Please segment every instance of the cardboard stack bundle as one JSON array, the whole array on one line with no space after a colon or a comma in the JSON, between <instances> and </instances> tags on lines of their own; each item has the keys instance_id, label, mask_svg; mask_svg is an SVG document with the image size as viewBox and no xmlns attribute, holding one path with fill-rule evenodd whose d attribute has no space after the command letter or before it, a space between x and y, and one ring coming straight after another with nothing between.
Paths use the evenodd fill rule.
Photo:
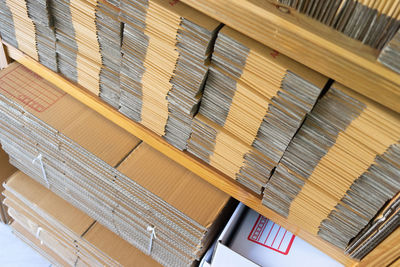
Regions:
<instances>
[{"instance_id":1,"label":"cardboard stack bundle","mask_svg":"<svg viewBox=\"0 0 400 267\"><path fill-rule=\"evenodd\" d=\"M22 1L6 0L0 7L0 18L2 22L1 31L4 40L40 62L45 66L54 71L58 71L67 78L78 83L116 108L119 108L119 77L121 57L120 53L121 41L121 24L118 18L119 14L119 8L107 2L88 0L65 1L61 0L48 0L38 1L30 0Z\"/></svg>"},{"instance_id":2,"label":"cardboard stack bundle","mask_svg":"<svg viewBox=\"0 0 400 267\"><path fill-rule=\"evenodd\" d=\"M36 33L35 33L38 56L39 62L48 68L56 72L58 71L56 51L56 40L54 27L52 18L50 12L50 0L26 0L26 4L28 11L28 16L33 22L35 26ZM17 1L22 3L25 1Z\"/></svg>"},{"instance_id":3,"label":"cardboard stack bundle","mask_svg":"<svg viewBox=\"0 0 400 267\"><path fill-rule=\"evenodd\" d=\"M6 0L1 0L0 3L0 32L2 40L15 47L18 47L18 44L16 36L16 32L14 27L12 14L10 9L7 5L7 4Z\"/></svg>"},{"instance_id":4,"label":"cardboard stack bundle","mask_svg":"<svg viewBox=\"0 0 400 267\"><path fill-rule=\"evenodd\" d=\"M51 5L51 11L53 15L55 24L57 41L56 46L58 58L58 64L59 72L69 79L78 83L96 95L99 95L99 77L102 64L102 60L100 52L99 42L97 37L96 18L96 9L97 1L93 0L73 0L69 1L57 0L52 0Z\"/></svg>"},{"instance_id":5,"label":"cardboard stack bundle","mask_svg":"<svg viewBox=\"0 0 400 267\"><path fill-rule=\"evenodd\" d=\"M378 61L398 73L400 73L400 30L398 30L398 31L391 41L386 44L386 45L380 53L378 59Z\"/></svg>"},{"instance_id":6,"label":"cardboard stack bundle","mask_svg":"<svg viewBox=\"0 0 400 267\"><path fill-rule=\"evenodd\" d=\"M3 190L3 184L5 183L9 176L11 176L15 171L16 173L17 169L9 163L9 159L7 154L0 148L0 222L7 224L11 221L10 220L7 210L7 208L3 203L4 198L2 194L1 194Z\"/></svg>"},{"instance_id":7,"label":"cardboard stack bundle","mask_svg":"<svg viewBox=\"0 0 400 267\"><path fill-rule=\"evenodd\" d=\"M111 5L106 2L98 1L96 9L96 21L97 33L102 60L102 64L100 72L100 97L115 108L119 108L120 86L120 81L119 76L121 65L121 51L122 29L122 25L119 19L119 3L112 3L116 5Z\"/></svg>"},{"instance_id":8,"label":"cardboard stack bundle","mask_svg":"<svg viewBox=\"0 0 400 267\"><path fill-rule=\"evenodd\" d=\"M197 108L207 71L205 63L209 57L216 34L221 24L179 2L170 3L160 0L152 0L143 2L124 0L121 4L121 16L125 24L124 28L122 50L121 91L120 112L139 122L159 135L164 136L172 144L181 149L185 149L190 133L190 123Z\"/></svg>"},{"instance_id":9,"label":"cardboard stack bundle","mask_svg":"<svg viewBox=\"0 0 400 267\"><path fill-rule=\"evenodd\" d=\"M375 217L357 236L358 237L354 238L346 249L346 253L350 254L353 258L361 259L363 258L376 247L391 234L400 226L400 193L398 193Z\"/></svg>"},{"instance_id":10,"label":"cardboard stack bundle","mask_svg":"<svg viewBox=\"0 0 400 267\"><path fill-rule=\"evenodd\" d=\"M95 221L87 215L21 172L16 172L5 185L7 189L4 193L6 197L5 202L9 208L14 221L11 225L15 234L45 257L56 266L132 266L136 264L144 264L140 266L160 266L158 263Z\"/></svg>"},{"instance_id":11,"label":"cardboard stack bundle","mask_svg":"<svg viewBox=\"0 0 400 267\"><path fill-rule=\"evenodd\" d=\"M400 27L400 6L398 1L376 0L327 0L308 1L302 0L298 1L290 0L277 0L281 3L292 7L300 12L321 22L345 34L350 37L379 50L383 48L387 42L391 40Z\"/></svg>"},{"instance_id":12,"label":"cardboard stack bundle","mask_svg":"<svg viewBox=\"0 0 400 267\"><path fill-rule=\"evenodd\" d=\"M0 108L1 112L0 137L3 148L10 156L12 164L81 210L136 247L164 265L190 265L201 256L230 210L229 197L200 178L140 141L68 95L38 77L19 64L14 64L0 73L0 79L7 82L0 85L1 95ZM26 92L35 92L36 96L25 102L16 97L22 88ZM13 75L19 75L23 80L13 80ZM50 103L44 106L43 98ZM35 78L36 84L28 82Z\"/></svg>"},{"instance_id":13,"label":"cardboard stack bundle","mask_svg":"<svg viewBox=\"0 0 400 267\"><path fill-rule=\"evenodd\" d=\"M365 257L363 258L362 263L366 266L398 266L400 263L400 244L399 240L400 236L400 227L398 227L373 250Z\"/></svg>"},{"instance_id":14,"label":"cardboard stack bundle","mask_svg":"<svg viewBox=\"0 0 400 267\"><path fill-rule=\"evenodd\" d=\"M290 144L265 189L263 203L311 233L317 234L329 242L345 250L348 244L377 214L387 201L391 200L400 190L400 169L399 160L400 146L399 142L400 134L400 119L399 115L335 82L332 87L318 102L314 109L307 117L303 125Z\"/></svg>"},{"instance_id":15,"label":"cardboard stack bundle","mask_svg":"<svg viewBox=\"0 0 400 267\"><path fill-rule=\"evenodd\" d=\"M0 30L3 39L8 43L18 48L22 51L53 71L57 71L57 60L55 44L56 40L53 24L50 13L49 1L31 1L33 0L21 1L8 0L2 2L0 6L0 19L2 23Z\"/></svg>"},{"instance_id":16,"label":"cardboard stack bundle","mask_svg":"<svg viewBox=\"0 0 400 267\"><path fill-rule=\"evenodd\" d=\"M1 31L2 39L18 48L25 53L36 60L40 59L39 58L36 43L36 29L33 20L29 17L28 12L27 1L7 0L2 0L0 4L1 13L0 11L2 25L0 26Z\"/></svg>"},{"instance_id":17,"label":"cardboard stack bundle","mask_svg":"<svg viewBox=\"0 0 400 267\"><path fill-rule=\"evenodd\" d=\"M328 82L327 78L241 34L228 27L224 26L218 35L212 59L212 65L210 69L198 115L194 119L192 133L187 150L229 176L237 180L255 192L260 193L267 182L273 169L278 163L290 141L300 126L306 114L312 109L322 90Z\"/></svg>"}]
</instances>

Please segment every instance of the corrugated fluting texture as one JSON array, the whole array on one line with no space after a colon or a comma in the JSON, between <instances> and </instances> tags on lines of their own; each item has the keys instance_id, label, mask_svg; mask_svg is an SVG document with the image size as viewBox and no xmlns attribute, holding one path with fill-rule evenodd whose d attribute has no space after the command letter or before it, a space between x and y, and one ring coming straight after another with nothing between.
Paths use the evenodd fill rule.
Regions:
<instances>
[{"instance_id":1,"label":"corrugated fluting texture","mask_svg":"<svg viewBox=\"0 0 400 267\"><path fill-rule=\"evenodd\" d=\"M187 151L261 197L260 202L310 233L326 240L356 258L361 258L398 225L395 197L399 190L399 115L275 51L177 1L147 0L123 0L119 1L69 0L28 1L4 0L0 6L1 33L4 40L46 66L97 95L129 118L140 123L179 149ZM190 264L200 257L224 214L213 213L207 220L201 221L183 203L204 203L198 190L211 193L217 190L202 184L202 180L126 133L102 122L99 116L77 104L58 90L38 95L37 77L26 72L29 82L24 83L4 74L1 88L2 100L2 144L16 164L42 183L86 211L113 231L145 252L153 235L146 228L160 228L159 238L151 242L152 256L165 265ZM379 60L397 72L399 15L400 7L396 1L280 1L356 39L382 51ZM212 212L222 211L228 200L220 195L221 199L210 198L217 204ZM175 199L167 194L175 185L181 197ZM153 172L137 172L129 166L144 166ZM371 233L381 227L386 227L378 234ZM136 156L150 161L137 161ZM379 221L384 211L385 219Z\"/></svg>"}]
</instances>

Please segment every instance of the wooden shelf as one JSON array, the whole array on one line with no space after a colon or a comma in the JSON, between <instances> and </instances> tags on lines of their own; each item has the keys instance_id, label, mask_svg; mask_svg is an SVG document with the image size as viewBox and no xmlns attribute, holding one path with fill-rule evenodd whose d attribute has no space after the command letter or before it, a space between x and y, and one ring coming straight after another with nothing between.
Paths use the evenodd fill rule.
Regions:
<instances>
[{"instance_id":1,"label":"wooden shelf","mask_svg":"<svg viewBox=\"0 0 400 267\"><path fill-rule=\"evenodd\" d=\"M225 192L266 217L281 225L285 228L345 265L350 266L357 263L356 261L347 256L339 249L319 238L301 229L273 211L261 204L261 197L251 192L232 179L223 174L208 164L194 157L186 152L182 152L166 142L163 138L157 135L140 124L133 121L126 117L115 109L104 102L98 97L89 92L80 86L67 80L60 75L50 70L12 46L6 44L9 56L63 90L78 100L137 137L178 163L185 167L205 180L214 186Z\"/></svg>"},{"instance_id":2,"label":"wooden shelf","mask_svg":"<svg viewBox=\"0 0 400 267\"><path fill-rule=\"evenodd\" d=\"M196 9L258 41L331 78L395 111L400 112L400 75L380 64L376 59L378 55L377 51L330 28L289 8L282 7L265 0L180 0L188 5Z\"/></svg>"}]
</instances>

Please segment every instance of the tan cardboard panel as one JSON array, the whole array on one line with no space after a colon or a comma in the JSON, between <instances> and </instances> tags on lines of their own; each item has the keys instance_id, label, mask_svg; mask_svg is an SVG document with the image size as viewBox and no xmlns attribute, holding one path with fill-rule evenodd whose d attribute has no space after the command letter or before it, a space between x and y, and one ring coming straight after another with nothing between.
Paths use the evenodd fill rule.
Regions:
<instances>
[{"instance_id":1,"label":"tan cardboard panel","mask_svg":"<svg viewBox=\"0 0 400 267\"><path fill-rule=\"evenodd\" d=\"M139 147L134 150L121 164L118 168L119 171L131 178L141 185L167 202L200 224L207 227L214 222L220 211L228 201L229 196L218 189L209 184L199 177L146 144L142 143Z\"/></svg>"},{"instance_id":2,"label":"tan cardboard panel","mask_svg":"<svg viewBox=\"0 0 400 267\"><path fill-rule=\"evenodd\" d=\"M123 266L160 266L160 264L158 263L149 256L145 254L103 226L97 223L83 236L83 238L105 254L113 259Z\"/></svg>"},{"instance_id":3,"label":"tan cardboard panel","mask_svg":"<svg viewBox=\"0 0 400 267\"><path fill-rule=\"evenodd\" d=\"M78 235L82 234L95 221L87 215L56 195L40 184L36 182L31 178L21 172L17 172L9 179L5 187L12 192L22 196L31 203L37 206L56 220L61 222L72 231Z\"/></svg>"},{"instance_id":4,"label":"tan cardboard panel","mask_svg":"<svg viewBox=\"0 0 400 267\"><path fill-rule=\"evenodd\" d=\"M5 69L0 72L0 79L3 83L0 87L0 93L19 104L32 114L55 129L63 133L86 149L112 166L114 166L138 144L140 140L106 119L99 114L60 90L42 78L36 75L18 63L12 63L9 68Z\"/></svg>"},{"instance_id":5,"label":"tan cardboard panel","mask_svg":"<svg viewBox=\"0 0 400 267\"><path fill-rule=\"evenodd\" d=\"M17 237L23 236L23 239L20 239L37 251L51 262L56 265L64 266L68 266L67 262L66 262L58 255L44 244L41 244L40 241L22 226L17 222L12 222L11 226L16 233Z\"/></svg>"}]
</instances>

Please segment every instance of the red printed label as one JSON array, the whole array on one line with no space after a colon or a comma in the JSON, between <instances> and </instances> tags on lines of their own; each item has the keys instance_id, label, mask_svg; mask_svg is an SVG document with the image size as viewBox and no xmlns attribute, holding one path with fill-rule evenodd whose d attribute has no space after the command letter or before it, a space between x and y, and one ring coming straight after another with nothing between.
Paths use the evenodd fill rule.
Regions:
<instances>
[{"instance_id":1,"label":"red printed label","mask_svg":"<svg viewBox=\"0 0 400 267\"><path fill-rule=\"evenodd\" d=\"M278 51L274 50L269 54L274 58L276 58L280 53Z\"/></svg>"},{"instance_id":2,"label":"red printed label","mask_svg":"<svg viewBox=\"0 0 400 267\"><path fill-rule=\"evenodd\" d=\"M170 3L169 4L172 6L173 6L179 2L179 0L172 0L168 2Z\"/></svg>"},{"instance_id":3,"label":"red printed label","mask_svg":"<svg viewBox=\"0 0 400 267\"><path fill-rule=\"evenodd\" d=\"M49 108L61 98L65 93L61 91L53 89L46 83L44 79L29 70L21 65L20 65L2 77L0 83L0 91L9 95L17 99L25 105L29 107L38 112L42 112Z\"/></svg>"},{"instance_id":4,"label":"red printed label","mask_svg":"<svg viewBox=\"0 0 400 267\"><path fill-rule=\"evenodd\" d=\"M256 243L267 248L282 254L287 255L289 252L295 238L295 236L280 226L276 224L270 220L260 215L259 216L250 233L248 237L248 240Z\"/></svg>"}]
</instances>

